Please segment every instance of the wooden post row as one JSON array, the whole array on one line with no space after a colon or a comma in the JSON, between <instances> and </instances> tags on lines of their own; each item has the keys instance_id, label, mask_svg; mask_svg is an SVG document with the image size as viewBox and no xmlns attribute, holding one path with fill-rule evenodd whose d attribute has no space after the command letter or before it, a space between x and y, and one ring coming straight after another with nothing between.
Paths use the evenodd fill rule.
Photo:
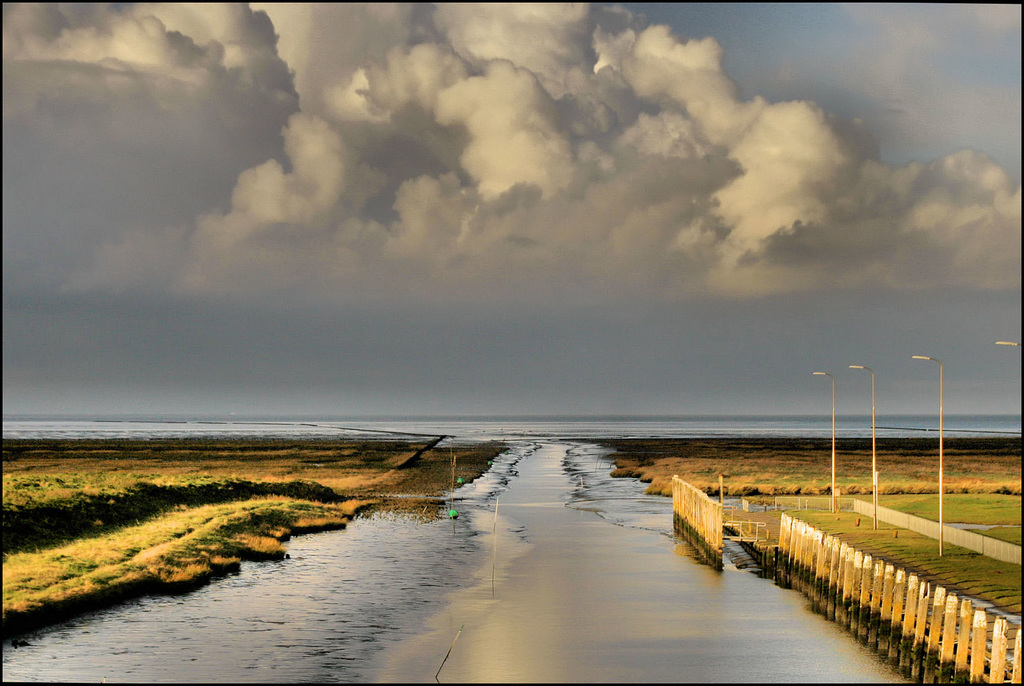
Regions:
<instances>
[{"instance_id":1,"label":"wooden post row","mask_svg":"<svg viewBox=\"0 0 1024 686\"><path fill-rule=\"evenodd\" d=\"M998 617L993 625L990 651L988 645L989 615L982 609L975 609L970 599L961 599L940 586L933 587L917 575L863 553L801 521L784 514L781 519L778 550L798 584L822 613L843 624L916 679L1000 683L1006 681L1021 683L1021 631L1014 636L1012 663L1008 664L1008 622Z\"/></svg>"}]
</instances>

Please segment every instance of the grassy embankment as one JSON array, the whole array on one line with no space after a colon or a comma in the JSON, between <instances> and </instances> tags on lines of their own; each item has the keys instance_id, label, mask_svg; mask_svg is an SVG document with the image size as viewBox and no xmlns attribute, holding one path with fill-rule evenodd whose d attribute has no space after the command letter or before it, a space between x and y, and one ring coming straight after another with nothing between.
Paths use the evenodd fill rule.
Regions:
<instances>
[{"instance_id":1,"label":"grassy embankment","mask_svg":"<svg viewBox=\"0 0 1024 686\"><path fill-rule=\"evenodd\" d=\"M725 493L771 503L774 495L828 495L831 479L831 439L818 440L784 439L609 440L617 468L613 475L638 478L651 484L646 492L670 496L672 475L676 475L711 494L718 494L718 474L724 477ZM1021 566L999 562L959 547L945 544L943 557L937 555L937 541L901 528L893 539L894 526L880 523L878 532L873 530L871 520L852 513L831 514L804 510L790 513L866 552L886 558L899 565L925 575L946 586L985 599L1012 612L1021 613ZM946 439L944 449L944 521L998 526L978 533L1021 544L1021 438ZM879 505L937 521L937 440L936 439L878 439ZM837 485L843 494L871 500L871 439L844 439L837 441Z\"/></svg>"},{"instance_id":2,"label":"grassy embankment","mask_svg":"<svg viewBox=\"0 0 1024 686\"><path fill-rule=\"evenodd\" d=\"M834 535L859 550L921 574L952 591L987 600L1002 609L1018 614L1022 611L1021 566L995 560L961 547L945 543L942 557L938 555L938 540L881 522L877 531L873 529L871 519L852 513L834 513L803 510L789 512L824 532ZM1005 503L988 504L983 497L971 505L962 504L960 516L969 519L986 516L986 511L1000 508ZM1020 523L1020 500L1018 496L1016 510L1017 522ZM1003 498L1013 498L1013 496L995 496ZM894 530L899 536L893 537Z\"/></svg>"},{"instance_id":3,"label":"grassy embankment","mask_svg":"<svg viewBox=\"0 0 1024 686\"><path fill-rule=\"evenodd\" d=\"M5 636L143 593L182 591L200 585L216 575L237 569L242 559L279 559L285 557L283 542L292 534L343 527L360 509L389 508L434 517L444 506L437 498L451 487L451 448L441 447L408 462L424 444L401 441L252 441L194 440L146 441L3 441L3 631ZM472 482L502 448L496 444L454 447L459 477ZM398 494L422 497L394 499Z\"/></svg>"}]
</instances>

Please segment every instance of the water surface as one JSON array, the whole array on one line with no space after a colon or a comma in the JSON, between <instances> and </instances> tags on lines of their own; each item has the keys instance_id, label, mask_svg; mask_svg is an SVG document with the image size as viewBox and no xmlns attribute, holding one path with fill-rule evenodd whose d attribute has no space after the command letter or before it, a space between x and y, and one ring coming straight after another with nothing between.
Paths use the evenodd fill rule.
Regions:
<instances>
[{"instance_id":1,"label":"water surface","mask_svg":"<svg viewBox=\"0 0 1024 686\"><path fill-rule=\"evenodd\" d=\"M498 459L490 473L458 491L459 520L424 523L413 518L380 516L354 521L347 530L297 537L289 542L289 560L244 564L241 572L182 596L145 598L24 636L30 645L16 649L4 642L4 679L49 681L430 682L451 647L440 681L892 681L900 676L838 627L811 612L802 596L727 563L722 573L696 563L671 536L670 500L642 495L643 485L631 479L610 479L603 449L584 441L521 441Z\"/></svg>"}]
</instances>

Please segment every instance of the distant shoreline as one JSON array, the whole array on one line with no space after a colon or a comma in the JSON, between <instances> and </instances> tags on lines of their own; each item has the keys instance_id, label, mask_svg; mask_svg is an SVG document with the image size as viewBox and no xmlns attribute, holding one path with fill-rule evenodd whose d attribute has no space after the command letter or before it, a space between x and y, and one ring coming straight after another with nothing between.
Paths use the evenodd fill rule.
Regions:
<instances>
[{"instance_id":1,"label":"distant shoreline","mask_svg":"<svg viewBox=\"0 0 1024 686\"><path fill-rule=\"evenodd\" d=\"M815 415L605 415L479 416L363 418L351 417L231 417L143 416L37 416L8 414L3 419L3 439L48 438L112 438L131 439L228 436L238 439L265 437L300 438L342 438L361 439L370 436L388 434L397 438L447 435L461 441L535 439L692 438L819 438L832 435L831 416ZM1019 414L945 415L944 430L946 436L1021 436L1021 422ZM888 414L876 418L877 437L906 437L938 435L938 415L910 415ZM854 438L871 436L871 415L838 415L835 430L837 438Z\"/></svg>"}]
</instances>

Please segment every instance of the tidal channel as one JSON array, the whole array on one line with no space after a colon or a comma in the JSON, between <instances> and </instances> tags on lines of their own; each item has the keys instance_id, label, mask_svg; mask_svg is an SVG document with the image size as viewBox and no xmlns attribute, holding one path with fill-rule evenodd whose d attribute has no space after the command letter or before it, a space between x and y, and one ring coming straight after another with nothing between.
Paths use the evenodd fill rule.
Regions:
<instances>
[{"instance_id":1,"label":"tidal channel","mask_svg":"<svg viewBox=\"0 0 1024 686\"><path fill-rule=\"evenodd\" d=\"M726 562L721 573L696 562L672 535L670 499L642 495L644 486L632 479L612 479L605 449L585 442L523 441L499 457L485 475L455 492L458 520L425 520L380 514L355 520L346 530L296 537L289 542L289 560L243 564L242 571L184 595L144 598L19 637L29 645L3 647L4 681L329 682L518 682L901 682L901 675L833 623L814 613L803 596Z\"/></svg>"}]
</instances>

